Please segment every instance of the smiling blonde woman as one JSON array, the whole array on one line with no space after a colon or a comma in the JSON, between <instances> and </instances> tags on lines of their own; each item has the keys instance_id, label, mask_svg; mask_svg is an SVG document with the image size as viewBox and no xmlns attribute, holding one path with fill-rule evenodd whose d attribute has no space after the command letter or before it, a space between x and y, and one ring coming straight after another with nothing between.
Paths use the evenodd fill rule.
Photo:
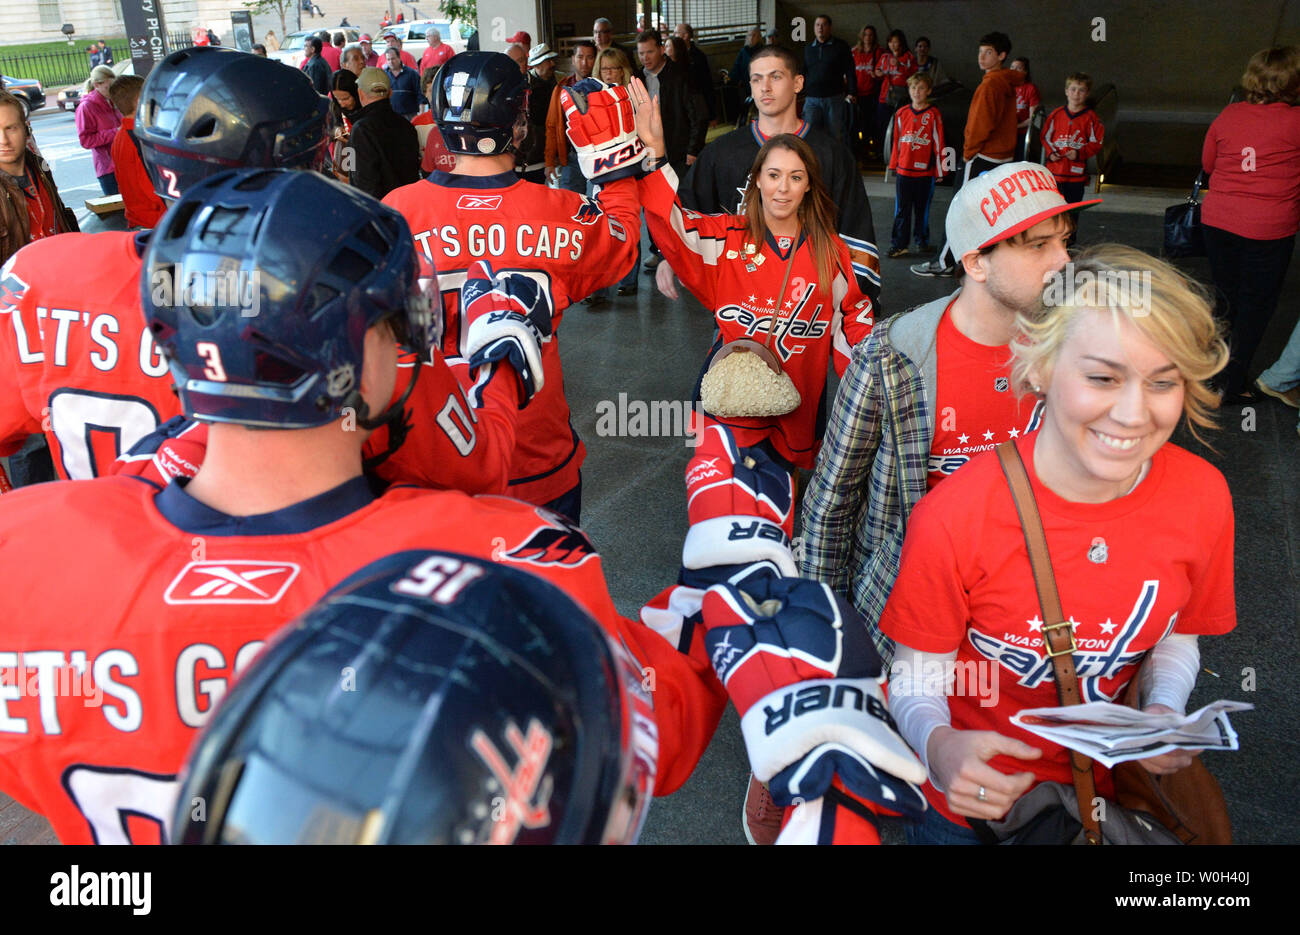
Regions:
<instances>
[{"instance_id":1,"label":"smiling blonde woman","mask_svg":"<svg viewBox=\"0 0 1300 935\"><path fill-rule=\"evenodd\" d=\"M1149 712L1183 712L1199 666L1198 636L1224 634L1235 627L1232 503L1225 479L1213 465L1168 440L1183 419L1195 435L1210 426L1214 397L1207 384L1229 357L1204 292L1174 268L1127 246L1102 246L1081 254L1065 269L1066 289L1050 283L1045 295L1071 297L1020 317L1020 336L1013 344L1012 381L1044 401L1040 428L1015 442L1030 477L1065 615L1073 625L1074 659L1083 701L1117 700L1141 668L1142 706ZM899 644L890 700L901 731L929 767L927 822L908 832L911 843L979 843L967 819L999 820L1023 794L1041 782L1072 783L1068 751L1010 724L1018 710L1058 705L1052 665L1043 642L1043 623L1020 522L995 452L980 455L920 501L909 522L899 574L881 620L882 629ZM950 693L954 688L933 677L953 663L988 667L999 688L995 702ZM1192 753L1176 752L1139 761L1152 774L1172 773L1190 764ZM1114 797L1110 771L1094 766L1098 796Z\"/></svg>"}]
</instances>

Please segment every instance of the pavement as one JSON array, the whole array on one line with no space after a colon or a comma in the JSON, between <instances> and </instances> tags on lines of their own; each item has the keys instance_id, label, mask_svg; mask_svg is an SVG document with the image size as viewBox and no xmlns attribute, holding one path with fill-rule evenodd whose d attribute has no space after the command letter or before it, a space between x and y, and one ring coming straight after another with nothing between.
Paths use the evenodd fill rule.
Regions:
<instances>
[{"instance_id":1,"label":"pavement","mask_svg":"<svg viewBox=\"0 0 1300 935\"><path fill-rule=\"evenodd\" d=\"M1296 433L1297 412L1270 398L1249 410L1226 408L1209 450L1184 436L1174 439L1217 465L1229 480L1236 512L1236 587L1239 624L1231 635L1201 640L1203 671L1190 703L1193 708L1223 697L1253 702L1258 710L1233 716L1242 741L1240 752L1207 754L1207 764L1223 785L1238 843L1295 843L1300 838L1289 795L1300 746L1291 722L1300 656L1300 443ZM611 593L620 612L634 619L642 603L676 580L686 519L682 476L691 451L682 437L645 436L635 420L611 434L605 413L649 401L686 404L713 333L712 316L688 295L673 303L656 293L651 273L641 275L639 293L593 311L579 304L565 312L559 338L574 426L587 443L582 524L601 553ZM734 711L730 707L711 746L683 789L652 804L642 837L642 843L745 843L739 820L749 771ZM1163 208L1184 196L1176 191L1111 189L1101 192L1106 204L1081 213L1079 245L1111 240L1159 253ZM882 261L882 307L891 315L953 291L952 280L918 278L908 271L912 258ZM1282 304L1256 359L1255 372L1273 363L1300 314L1300 263L1291 262ZM0 797L0 842L30 841L39 831L39 822ZM871 177L867 184L878 240L887 243L893 204L892 185ZM938 245L950 189L940 187L932 214L932 241ZM76 160L58 160L55 179L75 183ZM1210 282L1205 260L1190 260L1183 267L1202 282ZM899 826L888 822L883 830L886 843L901 843ZM86 229L104 229L102 221L90 218Z\"/></svg>"}]
</instances>

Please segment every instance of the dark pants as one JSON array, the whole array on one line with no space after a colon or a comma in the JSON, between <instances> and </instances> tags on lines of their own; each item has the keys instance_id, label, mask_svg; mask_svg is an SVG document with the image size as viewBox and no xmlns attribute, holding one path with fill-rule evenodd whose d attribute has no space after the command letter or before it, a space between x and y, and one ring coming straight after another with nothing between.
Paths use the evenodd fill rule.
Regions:
<instances>
[{"instance_id":1,"label":"dark pants","mask_svg":"<svg viewBox=\"0 0 1300 935\"><path fill-rule=\"evenodd\" d=\"M119 194L119 187L114 173L110 173L97 177L104 195L109 196Z\"/></svg>"},{"instance_id":2,"label":"dark pants","mask_svg":"<svg viewBox=\"0 0 1300 935\"><path fill-rule=\"evenodd\" d=\"M576 525L580 524L581 501L582 485L581 473L579 471L579 479L577 485L564 494L545 504L543 506L570 519Z\"/></svg>"},{"instance_id":3,"label":"dark pants","mask_svg":"<svg viewBox=\"0 0 1300 935\"><path fill-rule=\"evenodd\" d=\"M1252 358L1276 309L1295 243L1295 235L1273 240L1254 240L1205 224L1204 231L1207 254L1216 290L1216 313L1227 322L1230 330L1230 362L1214 382L1230 395L1239 394L1249 386L1248 373Z\"/></svg>"},{"instance_id":4,"label":"dark pants","mask_svg":"<svg viewBox=\"0 0 1300 935\"><path fill-rule=\"evenodd\" d=\"M1084 192L1086 185L1086 181L1068 182L1063 182L1058 179L1057 184L1058 189L1066 202L1071 204L1079 202L1083 200Z\"/></svg>"},{"instance_id":5,"label":"dark pants","mask_svg":"<svg viewBox=\"0 0 1300 935\"><path fill-rule=\"evenodd\" d=\"M919 246L925 248L929 246L929 213L935 182L933 177L909 177L899 174L896 178L896 200L891 245L893 249L906 248L911 238L913 221L915 221L916 239Z\"/></svg>"}]
</instances>

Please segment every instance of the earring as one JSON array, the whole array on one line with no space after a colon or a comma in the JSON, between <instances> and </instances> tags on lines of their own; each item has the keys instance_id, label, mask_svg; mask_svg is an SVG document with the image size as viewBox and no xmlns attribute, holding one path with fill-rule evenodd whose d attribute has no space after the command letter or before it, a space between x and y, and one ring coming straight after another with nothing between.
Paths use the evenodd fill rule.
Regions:
<instances>
[{"instance_id":1,"label":"earring","mask_svg":"<svg viewBox=\"0 0 1300 935\"><path fill-rule=\"evenodd\" d=\"M1040 385L1034 384L1032 387L1032 391L1037 395L1042 395L1042 389Z\"/></svg>"}]
</instances>

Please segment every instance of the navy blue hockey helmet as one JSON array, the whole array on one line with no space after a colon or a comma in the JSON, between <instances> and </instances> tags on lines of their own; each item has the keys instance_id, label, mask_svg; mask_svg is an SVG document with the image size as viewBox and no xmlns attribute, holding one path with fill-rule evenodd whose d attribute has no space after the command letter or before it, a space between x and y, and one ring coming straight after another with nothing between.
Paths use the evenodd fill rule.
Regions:
<instances>
[{"instance_id":1,"label":"navy blue hockey helmet","mask_svg":"<svg viewBox=\"0 0 1300 935\"><path fill-rule=\"evenodd\" d=\"M134 130L143 161L159 196L175 200L203 178L234 168L321 168L326 152L325 117L329 103L317 93L305 73L276 61L216 47L194 47L172 53L152 69L140 93Z\"/></svg>"},{"instance_id":2,"label":"navy blue hockey helmet","mask_svg":"<svg viewBox=\"0 0 1300 935\"><path fill-rule=\"evenodd\" d=\"M360 391L366 330L387 319L398 341L424 357L441 337L442 308L431 267L417 254L407 223L400 214L363 193L314 173L283 170L242 170L211 177L194 186L163 216L149 241L143 260L141 290L147 326L169 365L186 414L200 420L272 428L307 428L330 423L350 408L364 428L374 428L400 413L404 397L372 420Z\"/></svg>"},{"instance_id":3,"label":"navy blue hockey helmet","mask_svg":"<svg viewBox=\"0 0 1300 935\"><path fill-rule=\"evenodd\" d=\"M516 62L500 52L466 52L455 55L442 66L435 79L434 116L448 152L472 155L495 155L512 150L516 125L527 116L528 82Z\"/></svg>"},{"instance_id":4,"label":"navy blue hockey helmet","mask_svg":"<svg viewBox=\"0 0 1300 935\"><path fill-rule=\"evenodd\" d=\"M170 832L172 843L630 843L638 835L653 782L656 745L652 717L632 659L565 593L540 577L486 559L423 549L392 554L359 570L273 639L225 697L189 754Z\"/></svg>"}]
</instances>

